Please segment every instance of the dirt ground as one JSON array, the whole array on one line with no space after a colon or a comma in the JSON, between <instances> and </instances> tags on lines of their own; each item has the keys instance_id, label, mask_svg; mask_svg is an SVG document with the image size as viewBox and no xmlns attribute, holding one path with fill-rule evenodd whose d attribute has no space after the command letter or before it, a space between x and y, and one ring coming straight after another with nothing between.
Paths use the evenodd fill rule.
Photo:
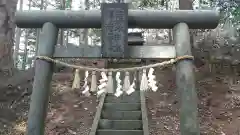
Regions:
<instances>
[{"instance_id":1,"label":"dirt ground","mask_svg":"<svg viewBox=\"0 0 240 135\"><path fill-rule=\"evenodd\" d=\"M204 69L200 69L196 74L196 83L199 99L199 113L201 129L201 135L240 135L240 108L240 91L230 91L222 76L217 74L212 75ZM74 91L70 89L71 86L72 74L55 74L55 78L52 82L52 94L50 98L49 107L46 123L46 135L86 135L89 133L93 120L97 104L96 96L86 97L82 96L80 91ZM156 93L152 92L147 92L147 102L149 121L149 126L151 135L179 135L179 122L178 111L179 105L177 99L175 81L175 73L169 68L156 72L158 73L157 77L161 85L159 89ZM26 128L26 122L29 105L29 93L23 94L27 89L31 89L31 83L25 83L14 89L2 90L0 92L0 135L24 135Z\"/></svg>"}]
</instances>

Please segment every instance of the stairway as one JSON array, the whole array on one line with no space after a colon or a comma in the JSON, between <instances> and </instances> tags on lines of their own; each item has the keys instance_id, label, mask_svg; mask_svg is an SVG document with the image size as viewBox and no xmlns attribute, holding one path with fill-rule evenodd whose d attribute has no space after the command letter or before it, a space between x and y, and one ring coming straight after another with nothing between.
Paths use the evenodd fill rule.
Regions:
<instances>
[{"instance_id":1,"label":"stairway","mask_svg":"<svg viewBox=\"0 0 240 135\"><path fill-rule=\"evenodd\" d=\"M120 97L116 97L112 94L108 94L103 96L103 97L100 101L96 114L93 125L91 131L89 135L148 135L148 124L146 110L145 103L145 99L144 95L140 91L136 91L129 96L127 95L123 95Z\"/></svg>"}]
</instances>

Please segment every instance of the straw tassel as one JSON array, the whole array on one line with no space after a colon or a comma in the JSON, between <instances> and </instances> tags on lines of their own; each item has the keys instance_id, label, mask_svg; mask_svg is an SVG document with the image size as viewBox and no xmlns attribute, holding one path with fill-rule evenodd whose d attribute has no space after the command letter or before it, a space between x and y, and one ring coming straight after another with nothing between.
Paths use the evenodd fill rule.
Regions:
<instances>
[{"instance_id":1,"label":"straw tassel","mask_svg":"<svg viewBox=\"0 0 240 135\"><path fill-rule=\"evenodd\" d=\"M121 96L123 93L122 89L121 91L122 87L123 86L121 86L117 88L115 94L113 94L117 97Z\"/></svg>"},{"instance_id":2,"label":"straw tassel","mask_svg":"<svg viewBox=\"0 0 240 135\"><path fill-rule=\"evenodd\" d=\"M80 70L78 69L75 70L74 78L72 86L72 89L80 89L80 73L79 75Z\"/></svg>"},{"instance_id":3,"label":"straw tassel","mask_svg":"<svg viewBox=\"0 0 240 135\"><path fill-rule=\"evenodd\" d=\"M100 84L107 81L108 80L107 76L105 72L101 72L101 76L102 78L103 79L99 80Z\"/></svg>"},{"instance_id":4,"label":"straw tassel","mask_svg":"<svg viewBox=\"0 0 240 135\"><path fill-rule=\"evenodd\" d=\"M150 68L148 74L148 85L152 90L152 91L156 92L158 88L156 85L156 83L157 83L155 79L157 78L155 77L157 76L153 75L154 69L152 68Z\"/></svg>"},{"instance_id":5,"label":"straw tassel","mask_svg":"<svg viewBox=\"0 0 240 135\"><path fill-rule=\"evenodd\" d=\"M147 72L146 69L143 69L142 77L140 87L141 92L142 91L146 91L148 88L148 81L146 73Z\"/></svg>"},{"instance_id":6,"label":"straw tassel","mask_svg":"<svg viewBox=\"0 0 240 135\"><path fill-rule=\"evenodd\" d=\"M135 82L133 83L132 84L128 90L125 92L129 95L132 94L135 90Z\"/></svg>"},{"instance_id":7,"label":"straw tassel","mask_svg":"<svg viewBox=\"0 0 240 135\"><path fill-rule=\"evenodd\" d=\"M99 96L104 93L106 92L107 82L108 79L105 72L101 72L101 76L102 78L103 79L99 80L100 84L98 87L97 97L98 96Z\"/></svg>"},{"instance_id":8,"label":"straw tassel","mask_svg":"<svg viewBox=\"0 0 240 135\"><path fill-rule=\"evenodd\" d=\"M90 96L91 94L89 91L89 86L86 86L83 92L81 93L84 94L86 96Z\"/></svg>"},{"instance_id":9,"label":"straw tassel","mask_svg":"<svg viewBox=\"0 0 240 135\"><path fill-rule=\"evenodd\" d=\"M128 95L133 94L131 93L135 92L136 88L136 85L137 77L135 72L133 82L130 87L126 92Z\"/></svg>"},{"instance_id":10,"label":"straw tassel","mask_svg":"<svg viewBox=\"0 0 240 135\"><path fill-rule=\"evenodd\" d=\"M123 94L121 82L120 76L120 72L117 72L116 74L116 78L117 86L116 91L114 95L117 97L121 96Z\"/></svg>"},{"instance_id":11,"label":"straw tassel","mask_svg":"<svg viewBox=\"0 0 240 135\"><path fill-rule=\"evenodd\" d=\"M129 89L131 84L130 85L130 81L129 72L125 72L125 76L124 81L123 90L126 91Z\"/></svg>"},{"instance_id":12,"label":"straw tassel","mask_svg":"<svg viewBox=\"0 0 240 135\"><path fill-rule=\"evenodd\" d=\"M107 88L107 92L110 93L114 93L113 86L113 81L112 72L108 72L108 77Z\"/></svg>"},{"instance_id":13,"label":"straw tassel","mask_svg":"<svg viewBox=\"0 0 240 135\"><path fill-rule=\"evenodd\" d=\"M97 82L96 77L96 71L92 71L92 78L91 83L91 87L90 91L93 92L97 91L97 84L96 80Z\"/></svg>"},{"instance_id":14,"label":"straw tassel","mask_svg":"<svg viewBox=\"0 0 240 135\"><path fill-rule=\"evenodd\" d=\"M88 85L88 75L89 75L88 71L85 71L84 85L83 87L84 91L83 89L82 94L84 94L86 96L90 96L91 95L89 91L90 89Z\"/></svg>"},{"instance_id":15,"label":"straw tassel","mask_svg":"<svg viewBox=\"0 0 240 135\"><path fill-rule=\"evenodd\" d=\"M99 89L97 93L98 96L104 93L105 91L106 93L106 88L107 84L108 83L104 82L98 86L98 90Z\"/></svg>"}]
</instances>

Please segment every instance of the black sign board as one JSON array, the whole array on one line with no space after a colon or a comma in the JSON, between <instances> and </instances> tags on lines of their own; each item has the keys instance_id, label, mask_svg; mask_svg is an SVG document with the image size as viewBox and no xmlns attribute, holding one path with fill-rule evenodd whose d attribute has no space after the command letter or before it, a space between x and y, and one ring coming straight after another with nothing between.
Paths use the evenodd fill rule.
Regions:
<instances>
[{"instance_id":1,"label":"black sign board","mask_svg":"<svg viewBox=\"0 0 240 135\"><path fill-rule=\"evenodd\" d=\"M102 3L101 9L102 21L102 57L105 58L123 58L126 51L127 45L128 24L128 4L124 3Z\"/></svg>"}]
</instances>

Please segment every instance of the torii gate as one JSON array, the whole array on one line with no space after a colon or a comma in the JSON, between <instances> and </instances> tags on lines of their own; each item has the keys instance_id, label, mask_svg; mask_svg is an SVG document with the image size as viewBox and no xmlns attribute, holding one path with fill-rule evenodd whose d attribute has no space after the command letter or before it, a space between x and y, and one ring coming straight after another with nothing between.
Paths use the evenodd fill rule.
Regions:
<instances>
[{"instance_id":1,"label":"torii gate","mask_svg":"<svg viewBox=\"0 0 240 135\"><path fill-rule=\"evenodd\" d=\"M171 58L180 57L186 55L191 55L191 48L189 36L189 29L214 29L218 24L220 17L218 12L206 10L182 10L172 11L150 10L128 10L128 5L123 3L116 3L108 4L104 3L101 10L94 10L86 11L82 10L78 11L65 11L61 10L43 11L20 11L16 12L16 23L19 28L42 28L40 39L38 46L38 55L53 58L124 58L139 59L164 58ZM186 135L200 135L197 108L197 96L195 88L195 83L192 60L187 59L176 62L176 75L177 89L179 93L181 109L180 107L181 134ZM44 135L44 125L47 110L49 93L52 76L52 71L53 63L47 61L42 59L36 59L35 74L29 114L28 119L28 135ZM97 48L89 48L90 53L85 51L81 48L76 48L69 50L62 48L55 48L59 28L102 28L102 44L101 49ZM127 41L127 28L144 28L149 29L153 28L158 29L173 29L174 45L164 46L128 46ZM119 35L114 39L111 37L114 33ZM118 21L113 23L113 19L110 18L120 19ZM114 26L119 26L116 30ZM116 14L113 16L109 13Z\"/></svg>"}]
</instances>

